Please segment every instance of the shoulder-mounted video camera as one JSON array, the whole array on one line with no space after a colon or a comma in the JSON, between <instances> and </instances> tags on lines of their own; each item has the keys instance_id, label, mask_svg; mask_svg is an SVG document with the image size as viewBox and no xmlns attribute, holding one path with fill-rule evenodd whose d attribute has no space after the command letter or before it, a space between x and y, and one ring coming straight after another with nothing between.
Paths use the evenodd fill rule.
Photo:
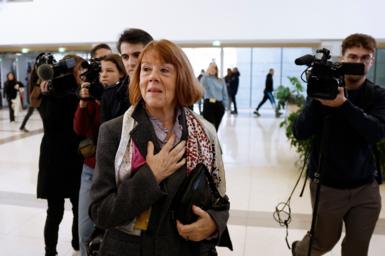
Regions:
<instances>
[{"instance_id":1,"label":"shoulder-mounted video camera","mask_svg":"<svg viewBox=\"0 0 385 256\"><path fill-rule=\"evenodd\" d=\"M362 63L357 63L335 62L328 61L331 57L329 50L325 48L316 50L317 55L305 55L296 59L295 62L296 65L307 65L308 67L303 74L306 74L306 79L301 78L307 83L307 93L309 97L325 99L335 99L338 93L338 87L343 86L344 84L344 75L363 75L365 67Z\"/></svg>"},{"instance_id":2,"label":"shoulder-mounted video camera","mask_svg":"<svg viewBox=\"0 0 385 256\"><path fill-rule=\"evenodd\" d=\"M37 74L40 80L44 81L48 81L48 92L54 94L58 96L62 96L76 92L77 86L76 80L73 74L73 69L76 64L76 60L73 58L64 58L60 61L56 61L54 57L51 53L45 53L45 52L38 55L35 62L35 66L37 70Z\"/></svg>"}]
</instances>

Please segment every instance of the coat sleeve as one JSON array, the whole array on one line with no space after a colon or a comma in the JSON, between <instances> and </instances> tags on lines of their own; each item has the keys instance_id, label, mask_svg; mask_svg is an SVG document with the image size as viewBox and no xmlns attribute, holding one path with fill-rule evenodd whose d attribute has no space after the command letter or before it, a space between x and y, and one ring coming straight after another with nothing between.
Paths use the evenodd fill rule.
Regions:
<instances>
[{"instance_id":1,"label":"coat sleeve","mask_svg":"<svg viewBox=\"0 0 385 256\"><path fill-rule=\"evenodd\" d=\"M35 108L39 107L41 103L43 94L42 96L41 90L39 86L34 86L30 94L30 105Z\"/></svg>"},{"instance_id":2,"label":"coat sleeve","mask_svg":"<svg viewBox=\"0 0 385 256\"><path fill-rule=\"evenodd\" d=\"M298 140L302 140L307 139L321 131L323 123L323 117L325 116L325 112L322 111L321 103L313 99L308 99L303 109L299 115L295 120L293 126L293 134Z\"/></svg>"},{"instance_id":3,"label":"coat sleeve","mask_svg":"<svg viewBox=\"0 0 385 256\"><path fill-rule=\"evenodd\" d=\"M96 165L93 183L91 189L91 196L90 215L92 220L101 228L111 228L128 224L138 215L149 208L159 199L164 195L159 186L152 172L146 163L133 176L124 178L117 187L115 176L114 161L120 138L121 130L121 126L108 126L112 123L108 122L101 126L98 141L96 156Z\"/></svg>"},{"instance_id":4,"label":"coat sleeve","mask_svg":"<svg viewBox=\"0 0 385 256\"><path fill-rule=\"evenodd\" d=\"M345 117L350 126L369 144L373 144L379 141L385 137L385 90L379 88L376 92L376 97L371 108L369 108L366 112L362 109L347 101L340 107L340 112L341 116Z\"/></svg>"},{"instance_id":5,"label":"coat sleeve","mask_svg":"<svg viewBox=\"0 0 385 256\"><path fill-rule=\"evenodd\" d=\"M212 124L206 121L201 119L211 140L214 142L215 148L215 158L216 156L215 162L216 166L220 171L218 176L220 177L221 181L220 181L222 185L218 186L218 191L222 197L226 199L228 203L228 210L215 210L211 209L207 211L215 223L217 228L217 238L216 236L217 245L226 246L232 248L231 240L228 236L227 228L227 224L229 217L229 213L230 203L226 194L226 183L224 166L222 156L222 152L217 135L215 129Z\"/></svg>"}]
</instances>

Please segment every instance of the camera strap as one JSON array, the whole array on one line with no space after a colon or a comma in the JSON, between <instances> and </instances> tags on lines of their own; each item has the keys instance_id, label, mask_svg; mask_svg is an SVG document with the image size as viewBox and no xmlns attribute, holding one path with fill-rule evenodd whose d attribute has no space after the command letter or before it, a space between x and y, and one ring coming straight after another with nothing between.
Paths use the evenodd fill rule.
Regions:
<instances>
[{"instance_id":1,"label":"camera strap","mask_svg":"<svg viewBox=\"0 0 385 256\"><path fill-rule=\"evenodd\" d=\"M375 158L376 166L376 170L375 177L378 184L382 184L383 182L384 177L383 176L381 166L381 160L380 153L376 144L373 146L373 150Z\"/></svg>"},{"instance_id":2,"label":"camera strap","mask_svg":"<svg viewBox=\"0 0 385 256\"><path fill-rule=\"evenodd\" d=\"M292 217L291 216L291 209L290 202L291 204L291 199L303 175L305 169L307 165L308 159L310 154L308 152L305 156L301 170L297 180L286 202L280 202L275 208L273 215L274 220L282 227L285 227L286 232L285 239L287 245L290 251L291 247L288 240L288 233L289 225L291 221ZM305 175L305 178L303 187L300 194L300 198L302 196L307 179L307 175Z\"/></svg>"}]
</instances>

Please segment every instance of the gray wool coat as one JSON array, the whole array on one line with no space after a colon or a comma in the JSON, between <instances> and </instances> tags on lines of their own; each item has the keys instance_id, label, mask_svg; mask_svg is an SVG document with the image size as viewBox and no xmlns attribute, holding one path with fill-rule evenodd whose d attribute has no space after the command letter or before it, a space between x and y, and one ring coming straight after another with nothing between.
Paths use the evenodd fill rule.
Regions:
<instances>
[{"instance_id":1,"label":"gray wool coat","mask_svg":"<svg viewBox=\"0 0 385 256\"><path fill-rule=\"evenodd\" d=\"M221 211L207 210L216 223L218 230L216 238L209 241L197 242L185 241L178 233L176 227L176 221L173 215L172 203L180 185L186 177L186 166L182 167L158 185L149 166L145 164L133 175L125 178L117 185L114 166L115 157L121 138L123 115L105 123L100 128L96 157L97 161L91 193L92 201L90 208L90 216L95 221L96 225L107 230L105 234L101 250L101 255L117 255L122 256L126 255L145 256L210 255L209 253L221 239L223 232L228 236L226 225L229 217L229 210ZM150 139L155 144L155 153L159 152L160 148L157 144L155 132L142 105L138 104L132 114L137 124L130 134L141 154L146 157L147 151L147 144ZM119 226L126 225L142 212L151 207L151 214L148 229L137 236L128 234L118 229ZM185 124L182 139L188 136ZM223 245L231 247L231 243L229 239L229 244Z\"/></svg>"}]
</instances>

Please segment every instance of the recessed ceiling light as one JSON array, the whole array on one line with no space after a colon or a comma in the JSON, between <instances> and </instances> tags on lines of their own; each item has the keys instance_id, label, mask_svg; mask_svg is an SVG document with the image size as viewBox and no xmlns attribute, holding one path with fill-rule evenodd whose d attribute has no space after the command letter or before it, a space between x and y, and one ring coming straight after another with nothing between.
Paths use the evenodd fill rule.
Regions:
<instances>
[{"instance_id":1,"label":"recessed ceiling light","mask_svg":"<svg viewBox=\"0 0 385 256\"><path fill-rule=\"evenodd\" d=\"M66 51L66 48L62 47L59 47L58 50L58 52L62 53Z\"/></svg>"},{"instance_id":2,"label":"recessed ceiling light","mask_svg":"<svg viewBox=\"0 0 385 256\"><path fill-rule=\"evenodd\" d=\"M28 53L30 50L27 48L22 48L21 51L23 53Z\"/></svg>"},{"instance_id":3,"label":"recessed ceiling light","mask_svg":"<svg viewBox=\"0 0 385 256\"><path fill-rule=\"evenodd\" d=\"M215 46L221 46L221 42L218 40L216 40L212 42L212 45Z\"/></svg>"}]
</instances>

